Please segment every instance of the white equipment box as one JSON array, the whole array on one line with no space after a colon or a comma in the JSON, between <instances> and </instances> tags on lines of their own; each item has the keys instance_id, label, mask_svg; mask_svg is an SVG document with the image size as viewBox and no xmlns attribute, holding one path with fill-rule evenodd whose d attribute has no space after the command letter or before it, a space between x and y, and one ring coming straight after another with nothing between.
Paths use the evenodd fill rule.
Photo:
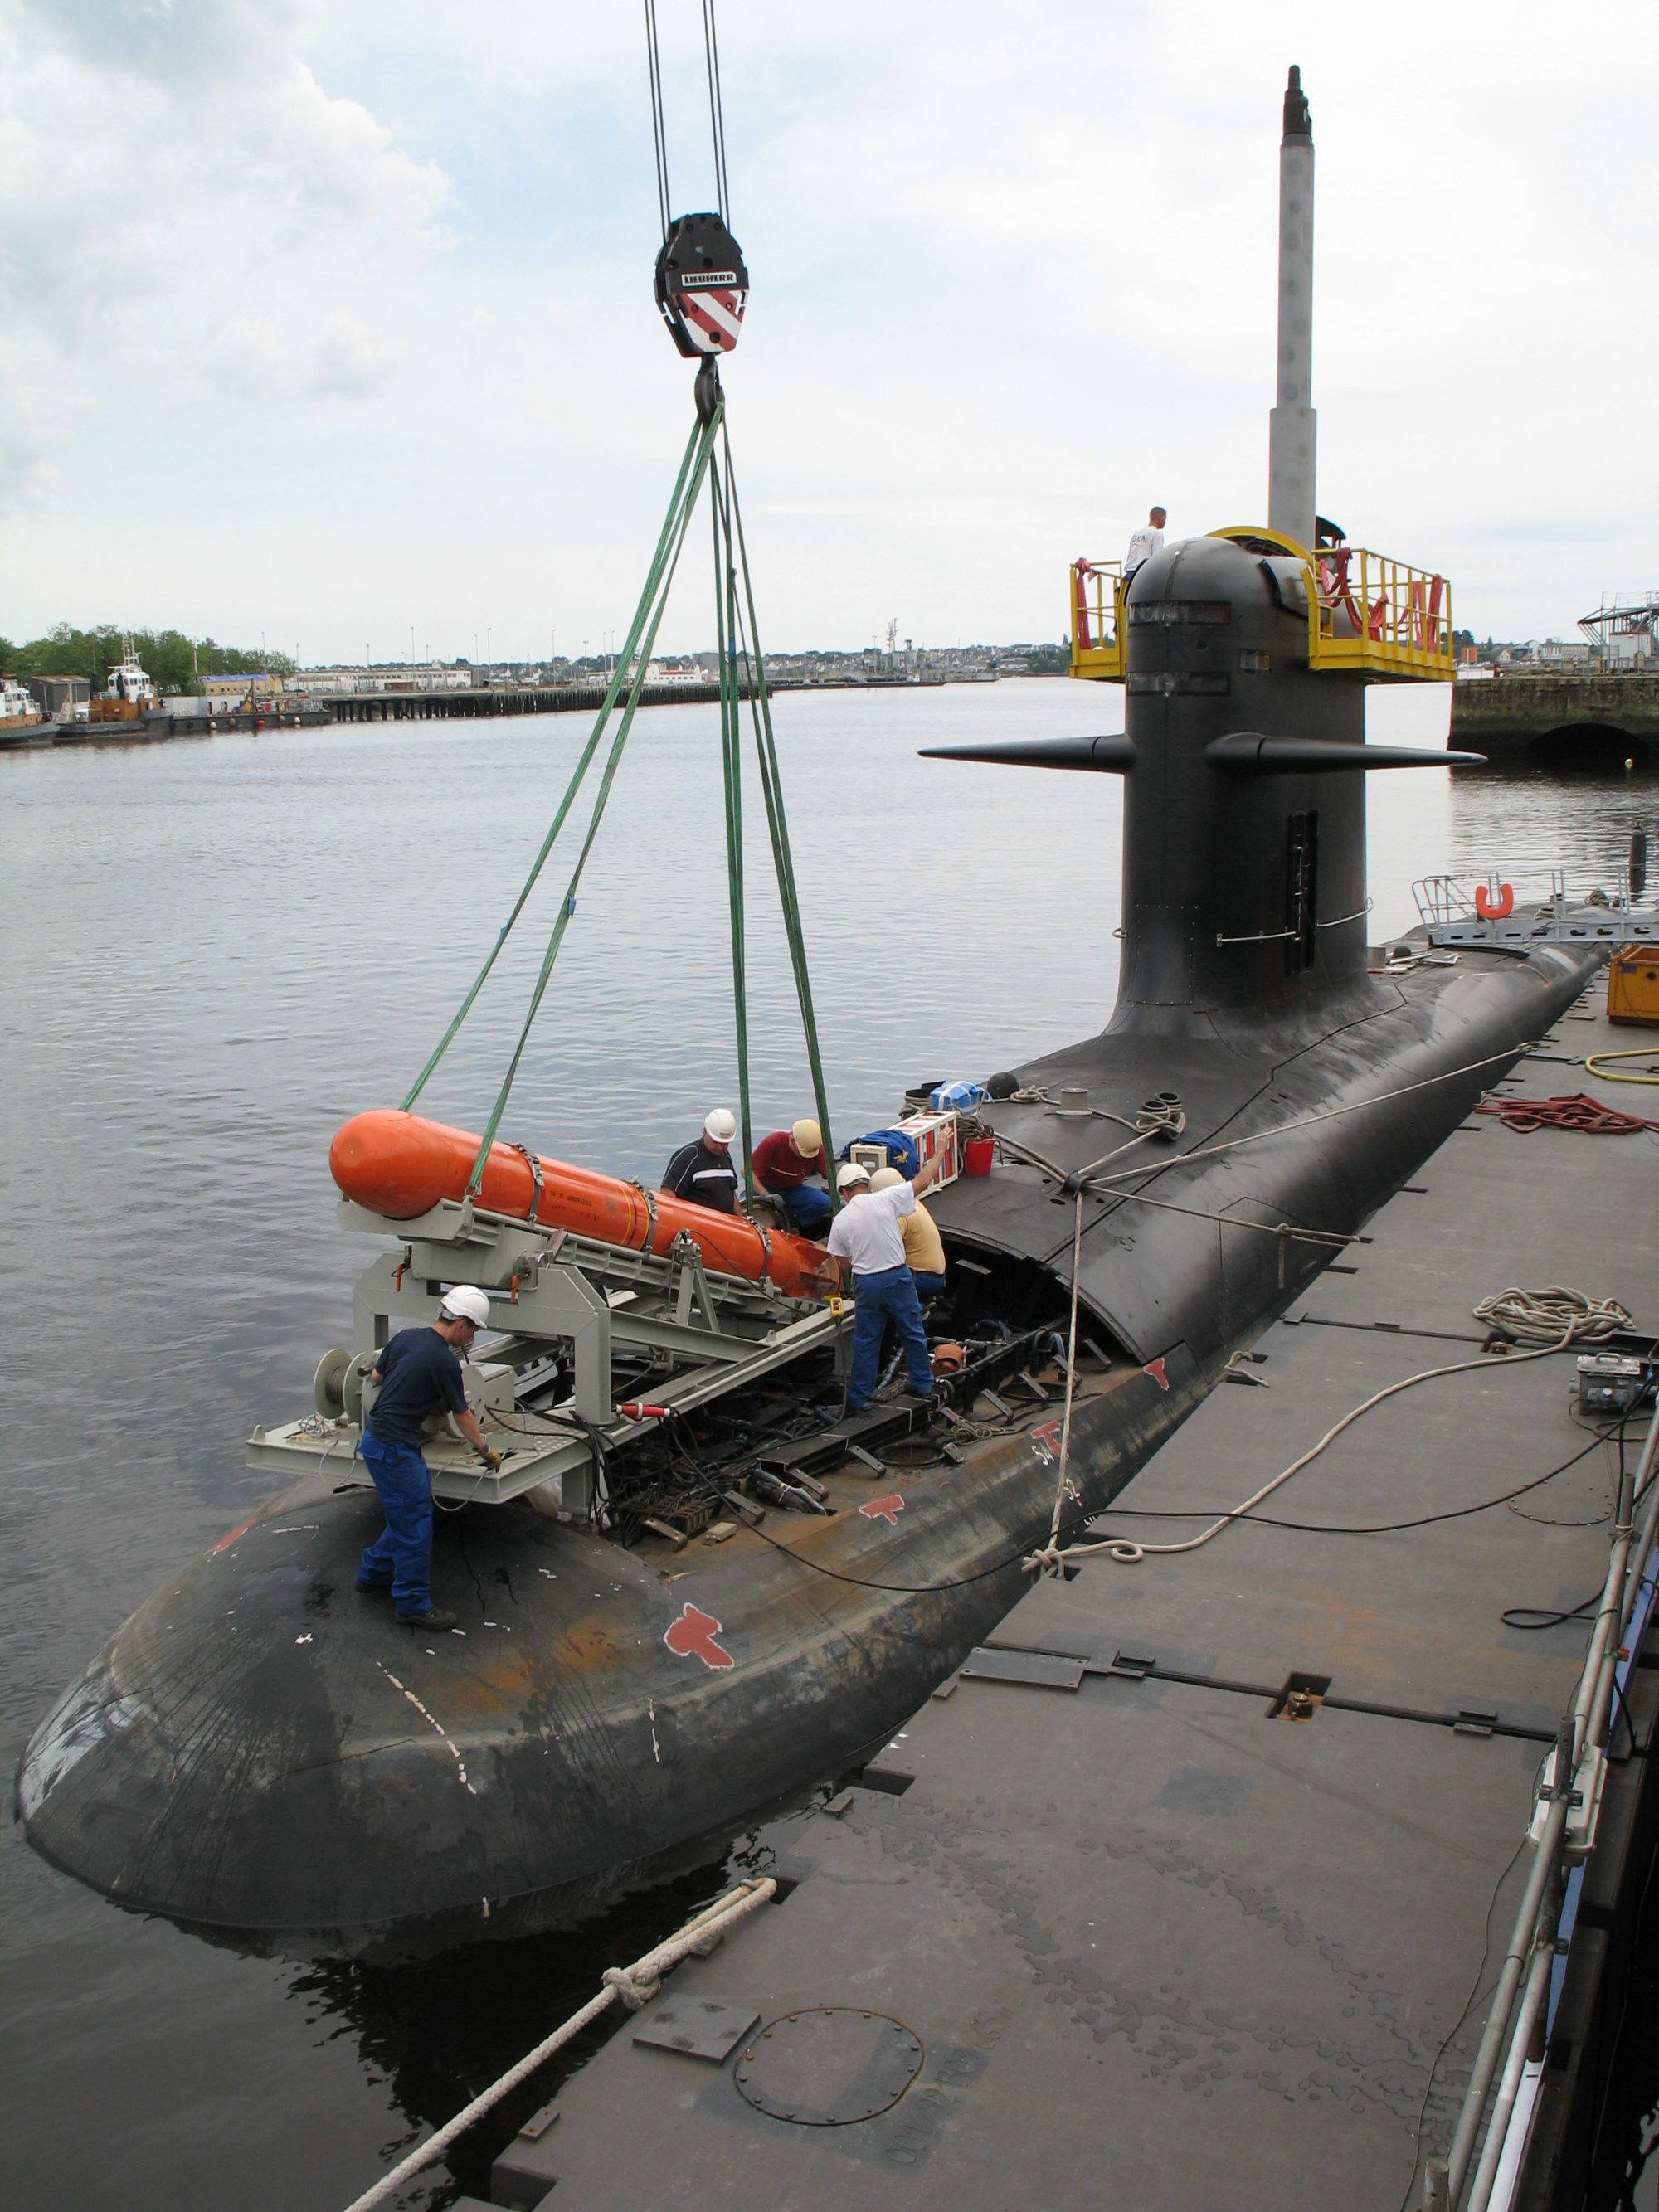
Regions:
<instances>
[{"instance_id":1,"label":"white equipment box","mask_svg":"<svg viewBox=\"0 0 1659 2212\"><path fill-rule=\"evenodd\" d=\"M923 1191L955 1181L961 1171L958 1116L954 1110L918 1112L891 1125L916 1146L923 1168L931 1168ZM848 1147L848 1158L872 1172L889 1164L884 1146L876 1144L855 1143Z\"/></svg>"}]
</instances>

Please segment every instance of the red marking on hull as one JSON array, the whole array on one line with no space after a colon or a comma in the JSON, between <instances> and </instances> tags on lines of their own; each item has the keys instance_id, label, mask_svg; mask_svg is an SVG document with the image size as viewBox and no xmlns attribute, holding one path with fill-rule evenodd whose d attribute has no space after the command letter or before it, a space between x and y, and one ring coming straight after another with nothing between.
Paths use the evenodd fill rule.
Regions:
<instances>
[{"instance_id":1,"label":"red marking on hull","mask_svg":"<svg viewBox=\"0 0 1659 2212\"><path fill-rule=\"evenodd\" d=\"M1034 1443L1043 1455L1052 1458L1058 1455L1063 1423L1058 1419L1054 1419L1032 1428L1029 1432Z\"/></svg>"},{"instance_id":2,"label":"red marking on hull","mask_svg":"<svg viewBox=\"0 0 1659 2212\"><path fill-rule=\"evenodd\" d=\"M1161 1390L1167 1392L1170 1387L1167 1375L1165 1363L1165 1356L1161 1355L1145 1365L1143 1371L1154 1380Z\"/></svg>"},{"instance_id":3,"label":"red marking on hull","mask_svg":"<svg viewBox=\"0 0 1659 2212\"><path fill-rule=\"evenodd\" d=\"M207 1556L213 1556L224 1552L255 1525L256 1516L246 1519L220 1539L210 1547Z\"/></svg>"},{"instance_id":4,"label":"red marking on hull","mask_svg":"<svg viewBox=\"0 0 1659 2212\"><path fill-rule=\"evenodd\" d=\"M897 1524L897 1513L903 1510L905 1502L902 1495L896 1493L863 1504L859 1509L860 1516L872 1520L880 1519L895 1528Z\"/></svg>"},{"instance_id":5,"label":"red marking on hull","mask_svg":"<svg viewBox=\"0 0 1659 2212\"><path fill-rule=\"evenodd\" d=\"M713 1669L730 1668L734 1663L732 1655L714 1639L722 1631L722 1623L687 1601L679 1617L667 1628L663 1640L669 1650L678 1656L696 1656Z\"/></svg>"}]
</instances>

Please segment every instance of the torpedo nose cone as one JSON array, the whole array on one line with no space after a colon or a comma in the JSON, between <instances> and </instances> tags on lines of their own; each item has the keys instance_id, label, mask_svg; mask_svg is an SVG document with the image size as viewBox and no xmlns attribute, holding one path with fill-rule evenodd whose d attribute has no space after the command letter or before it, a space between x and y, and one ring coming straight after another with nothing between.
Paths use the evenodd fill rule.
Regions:
<instances>
[{"instance_id":1,"label":"torpedo nose cone","mask_svg":"<svg viewBox=\"0 0 1659 2212\"><path fill-rule=\"evenodd\" d=\"M329 1164L336 1184L347 1197L390 1219L410 1219L431 1209L451 1192L458 1150L469 1165L477 1141L440 1124L400 1111L378 1109L352 1116L337 1130L330 1146Z\"/></svg>"}]
</instances>

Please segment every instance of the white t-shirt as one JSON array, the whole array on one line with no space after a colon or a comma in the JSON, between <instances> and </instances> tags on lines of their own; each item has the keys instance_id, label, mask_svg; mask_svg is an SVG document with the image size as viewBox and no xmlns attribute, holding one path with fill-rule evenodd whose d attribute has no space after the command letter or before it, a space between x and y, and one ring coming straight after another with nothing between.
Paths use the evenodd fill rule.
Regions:
<instances>
[{"instance_id":1,"label":"white t-shirt","mask_svg":"<svg viewBox=\"0 0 1659 2212\"><path fill-rule=\"evenodd\" d=\"M896 1219L915 1211L916 1202L913 1187L906 1181L877 1192L865 1191L846 1204L834 1219L827 1242L830 1255L850 1261L855 1276L886 1271L906 1265L902 1240Z\"/></svg>"},{"instance_id":2,"label":"white t-shirt","mask_svg":"<svg viewBox=\"0 0 1659 2212\"><path fill-rule=\"evenodd\" d=\"M1149 525L1136 529L1130 538L1124 564L1126 572L1132 572L1161 550L1164 541L1164 531Z\"/></svg>"}]
</instances>

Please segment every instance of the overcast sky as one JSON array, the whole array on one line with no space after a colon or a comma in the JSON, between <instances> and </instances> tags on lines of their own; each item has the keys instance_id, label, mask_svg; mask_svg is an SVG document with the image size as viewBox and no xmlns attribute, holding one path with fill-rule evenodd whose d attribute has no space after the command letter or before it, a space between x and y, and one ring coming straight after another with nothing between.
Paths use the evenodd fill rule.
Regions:
<instances>
[{"instance_id":1,"label":"overcast sky","mask_svg":"<svg viewBox=\"0 0 1659 2212\"><path fill-rule=\"evenodd\" d=\"M1656 112L1652 1L1401 0L1384 9L1242 0L720 3L732 216L754 284L742 343L725 377L767 644L860 646L893 618L920 643L1057 637L1072 556L1114 555L1155 498L1179 535L1265 517L1279 106L1287 63L1303 65L1318 156L1314 389L1320 416L1320 504L1358 540L1450 574L1456 618L1484 635L1563 635L1603 593L1659 586L1654 418ZM59 619L176 626L325 659L437 653L594 652L628 621L690 419L690 380L651 304L657 224L640 8L620 0L0 0L0 633L21 639ZM676 210L711 203L698 11L692 0L659 0ZM700 568L683 582L660 642L677 650L712 642L711 588Z\"/></svg>"}]
</instances>

